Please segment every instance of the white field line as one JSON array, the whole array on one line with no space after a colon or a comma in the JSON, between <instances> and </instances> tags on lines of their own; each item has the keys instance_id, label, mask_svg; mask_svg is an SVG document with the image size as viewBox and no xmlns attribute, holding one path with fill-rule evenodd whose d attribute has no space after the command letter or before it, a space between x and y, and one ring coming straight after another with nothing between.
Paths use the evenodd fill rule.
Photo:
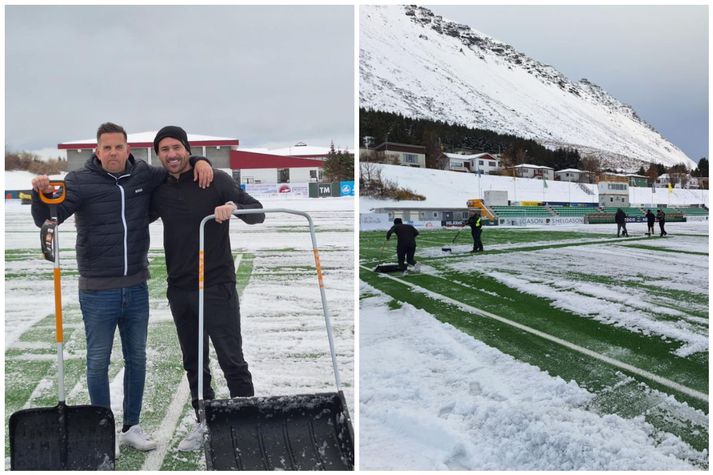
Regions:
<instances>
[{"instance_id":1,"label":"white field line","mask_svg":"<svg viewBox=\"0 0 713 475\"><path fill-rule=\"evenodd\" d=\"M473 314L489 318L514 327L565 347L585 355L626 371L702 401L708 402L708 395L652 373L620 361L600 354L588 349L551 335L519 323L474 307L450 298L387 274L382 274L382 277L388 278L421 292L434 299L453 305ZM362 269L371 271L373 270L361 265Z\"/></svg>"},{"instance_id":2,"label":"white field line","mask_svg":"<svg viewBox=\"0 0 713 475\"><path fill-rule=\"evenodd\" d=\"M159 470L162 464L166 454L184 408L189 398L190 393L187 378L182 377L181 381L172 400L165 416L158 428L153 434L153 438L157 443L157 448L148 454L141 469L143 471L152 470Z\"/></svg>"},{"instance_id":3,"label":"white field line","mask_svg":"<svg viewBox=\"0 0 713 475\"><path fill-rule=\"evenodd\" d=\"M238 269L242 259L242 253L237 253L234 262L235 269L237 272L237 268Z\"/></svg>"}]
</instances>

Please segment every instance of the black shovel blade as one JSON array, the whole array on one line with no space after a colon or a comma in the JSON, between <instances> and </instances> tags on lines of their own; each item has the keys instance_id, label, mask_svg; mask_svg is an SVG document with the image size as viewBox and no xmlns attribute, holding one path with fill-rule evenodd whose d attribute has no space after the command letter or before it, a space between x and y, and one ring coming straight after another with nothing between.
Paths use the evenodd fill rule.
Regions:
<instances>
[{"instance_id":1,"label":"black shovel blade","mask_svg":"<svg viewBox=\"0 0 713 475\"><path fill-rule=\"evenodd\" d=\"M113 470L115 461L115 426L113 413L108 408L87 405L81 406L68 406L60 402L57 406L50 408L37 408L22 410L12 414L9 421L11 464L11 470Z\"/></svg>"},{"instance_id":2,"label":"black shovel blade","mask_svg":"<svg viewBox=\"0 0 713 475\"><path fill-rule=\"evenodd\" d=\"M399 272L400 270L398 264L379 264L374 270L375 272L384 273L388 273Z\"/></svg>"},{"instance_id":3,"label":"black shovel blade","mask_svg":"<svg viewBox=\"0 0 713 475\"><path fill-rule=\"evenodd\" d=\"M341 392L275 397L256 397L206 401L205 408L208 433L205 449L207 465L209 470L353 470L354 461L353 430L343 395Z\"/></svg>"}]
</instances>

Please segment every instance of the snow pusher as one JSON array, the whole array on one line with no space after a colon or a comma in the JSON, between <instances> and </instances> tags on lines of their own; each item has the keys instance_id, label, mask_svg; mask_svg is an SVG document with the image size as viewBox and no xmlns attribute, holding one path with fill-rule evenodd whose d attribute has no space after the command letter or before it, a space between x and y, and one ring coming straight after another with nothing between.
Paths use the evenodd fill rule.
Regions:
<instances>
[{"instance_id":1,"label":"snow pusher","mask_svg":"<svg viewBox=\"0 0 713 475\"><path fill-rule=\"evenodd\" d=\"M41 247L46 259L54 263L55 316L58 369L57 379L59 403L54 407L23 409L12 414L9 423L11 470L113 470L115 459L115 425L113 413L109 408L88 405L70 406L65 404L64 383L63 335L58 229L56 206L65 200L66 190L63 181L50 181L50 185L60 188L58 196L48 197L39 192L40 200L49 205L50 217L41 230Z\"/></svg>"},{"instance_id":2,"label":"snow pusher","mask_svg":"<svg viewBox=\"0 0 713 475\"><path fill-rule=\"evenodd\" d=\"M398 264L390 264L382 263L378 265L373 269L374 272L383 273L391 273L400 271ZM380 250L380 254L379 259L383 257L384 250L387 240L384 240Z\"/></svg>"},{"instance_id":3,"label":"snow pusher","mask_svg":"<svg viewBox=\"0 0 713 475\"><path fill-rule=\"evenodd\" d=\"M338 372L331 322L326 300L320 261L312 219L306 212L278 208L280 209L243 209L234 211L233 215L265 213L286 213L304 216L308 221L332 363L337 392L263 397L245 397L223 400L203 400L203 370L198 371L198 394L199 420L206 432L204 448L207 468L211 470L353 470L354 462L353 430ZM203 368L204 298L204 229L207 222L215 218L210 214L201 221L199 236L199 328L198 368Z\"/></svg>"},{"instance_id":4,"label":"snow pusher","mask_svg":"<svg viewBox=\"0 0 713 475\"><path fill-rule=\"evenodd\" d=\"M374 269L375 272L384 273L390 273L399 272L400 270L398 264L387 264L384 263L377 265Z\"/></svg>"},{"instance_id":5,"label":"snow pusher","mask_svg":"<svg viewBox=\"0 0 713 475\"><path fill-rule=\"evenodd\" d=\"M463 229L462 227L456 234L452 240L450 244L450 246L445 246L441 248L443 252L448 252L449 254L452 250L451 246L454 244L459 235Z\"/></svg>"}]
</instances>

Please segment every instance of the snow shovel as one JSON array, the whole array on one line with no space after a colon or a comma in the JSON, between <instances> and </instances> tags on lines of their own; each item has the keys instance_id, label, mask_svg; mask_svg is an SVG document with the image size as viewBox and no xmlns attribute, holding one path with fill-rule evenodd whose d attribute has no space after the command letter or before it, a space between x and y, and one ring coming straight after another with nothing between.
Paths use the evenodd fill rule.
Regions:
<instances>
[{"instance_id":1,"label":"snow shovel","mask_svg":"<svg viewBox=\"0 0 713 475\"><path fill-rule=\"evenodd\" d=\"M214 215L205 216L200 225L199 270L198 395L199 419L206 432L204 448L207 468L211 470L353 470L354 461L353 430L341 386L337 365L331 324L325 294L320 261L312 219L307 213L285 209L242 209L234 211L233 215L281 212L303 216L308 220L323 310L336 385L336 392L268 397L249 397L224 400L203 400L204 276L204 228L207 221L214 219Z\"/></svg>"},{"instance_id":2,"label":"snow shovel","mask_svg":"<svg viewBox=\"0 0 713 475\"><path fill-rule=\"evenodd\" d=\"M374 272L383 273L387 273L398 272L399 270L398 264L388 264L382 263L378 265L373 269ZM381 247L380 252L379 260L381 260L383 256L384 248L387 242L385 239Z\"/></svg>"},{"instance_id":3,"label":"snow shovel","mask_svg":"<svg viewBox=\"0 0 713 475\"><path fill-rule=\"evenodd\" d=\"M452 246L455 242L460 233L463 229L462 227L456 234L451 242L451 244ZM445 246L441 248L443 252L451 252L452 250L450 246Z\"/></svg>"},{"instance_id":4,"label":"snow shovel","mask_svg":"<svg viewBox=\"0 0 713 475\"><path fill-rule=\"evenodd\" d=\"M66 193L63 181L50 181L50 185L62 188L59 196L50 198L39 192L40 200L49 205L50 217L41 230L41 247L46 258L54 263L54 279L56 334L58 367L58 405L50 408L34 408L17 411L11 415L9 422L11 470L113 470L115 459L115 426L113 414L109 408L88 405L67 406L65 402L64 387L63 339L60 268L57 215L56 206L64 201Z\"/></svg>"}]
</instances>

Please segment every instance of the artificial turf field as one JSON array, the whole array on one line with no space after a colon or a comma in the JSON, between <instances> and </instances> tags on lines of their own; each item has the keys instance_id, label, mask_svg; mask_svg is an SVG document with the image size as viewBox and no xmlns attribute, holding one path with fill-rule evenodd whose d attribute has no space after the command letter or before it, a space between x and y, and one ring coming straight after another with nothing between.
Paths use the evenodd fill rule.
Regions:
<instances>
[{"instance_id":1,"label":"artificial turf field","mask_svg":"<svg viewBox=\"0 0 713 475\"><path fill-rule=\"evenodd\" d=\"M335 383L309 234L301 221L281 217L259 227L237 227L231 237L236 265L237 290L240 296L243 349L252 373L257 396L272 396L334 391ZM6 470L10 465L8 419L13 412L25 408L54 407L57 403L57 373L54 313L47 304L52 301L52 264L44 260L37 246L37 232L30 220L28 210L18 206L12 209L13 217L6 221L6 235L11 237L15 247L5 250L6 326L5 370L5 440ZM147 372L140 426L160 444L156 450L144 453L124 446L116 462L116 470L206 470L204 452L178 452L177 445L193 426L194 417L175 328L166 299L166 274L163 248L151 248L149 252L149 325L147 347ZM353 214L351 210L328 209L310 212L317 225L317 236L342 385L353 415L353 382ZM85 335L77 295L77 267L74 248L61 247L62 270L65 374L64 380L67 405L89 404L85 373ZM123 364L119 335L116 331L109 373L116 423L121 425L122 378ZM216 398L229 398L226 382L212 350L211 366ZM158 227L152 230L152 242L158 241L162 230ZM68 246L71 236L61 241ZM66 236L74 230L68 224Z\"/></svg>"},{"instance_id":2,"label":"artificial turf field","mask_svg":"<svg viewBox=\"0 0 713 475\"><path fill-rule=\"evenodd\" d=\"M628 314L640 315L653 325L681 320L693 337L708 339L708 303L707 280L684 287L661 285L661 275L650 271L650 262L678 259L679 263L694 262L707 272L708 236L702 233L659 238L642 236L619 240L610 234L551 229L486 228L483 233L485 252L473 255L468 252L472 244L467 227L452 245L456 230L420 230L416 259L422 266L422 273L379 274L372 271L378 263L395 262L395 241L384 242L384 232L362 232L360 236L360 279L393 298L391 305L412 304L485 343L567 381L573 380L596 395L588 407L594 412L629 417L642 416L656 428L677 435L698 451L708 448L708 351L682 351L682 342L624 323ZM597 306L578 309L557 304L552 294L560 291L582 298L582 302L602 301L602 308L617 307L619 322L599 318ZM627 267L627 278L590 270L589 258L605 255L621 256L621 263ZM539 275L526 275L533 269L532 262L537 263ZM663 263L661 272L677 272ZM686 246L676 246L676 238L686 241ZM526 285L508 285L509 279ZM442 251L442 247L452 247L452 253Z\"/></svg>"}]
</instances>

